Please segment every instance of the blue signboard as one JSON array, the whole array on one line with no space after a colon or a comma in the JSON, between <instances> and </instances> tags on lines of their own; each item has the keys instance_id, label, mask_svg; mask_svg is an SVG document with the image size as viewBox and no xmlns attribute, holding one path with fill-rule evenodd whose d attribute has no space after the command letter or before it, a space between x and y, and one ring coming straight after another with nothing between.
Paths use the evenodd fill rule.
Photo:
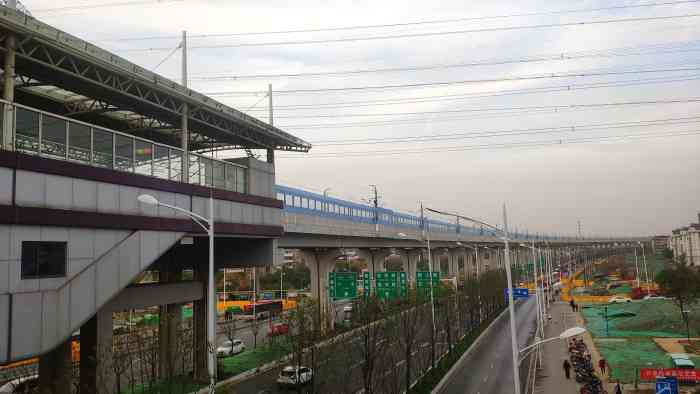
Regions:
<instances>
[{"instance_id":1,"label":"blue signboard","mask_svg":"<svg viewBox=\"0 0 700 394\"><path fill-rule=\"evenodd\" d=\"M513 288L513 298L516 299L524 298L528 298L529 294L529 292L528 288ZM508 295L508 290L506 287L505 292L506 298Z\"/></svg>"},{"instance_id":2,"label":"blue signboard","mask_svg":"<svg viewBox=\"0 0 700 394\"><path fill-rule=\"evenodd\" d=\"M677 378L673 377L668 377L664 378L657 378L656 383L656 389L655 394L678 394L678 383Z\"/></svg>"}]
</instances>

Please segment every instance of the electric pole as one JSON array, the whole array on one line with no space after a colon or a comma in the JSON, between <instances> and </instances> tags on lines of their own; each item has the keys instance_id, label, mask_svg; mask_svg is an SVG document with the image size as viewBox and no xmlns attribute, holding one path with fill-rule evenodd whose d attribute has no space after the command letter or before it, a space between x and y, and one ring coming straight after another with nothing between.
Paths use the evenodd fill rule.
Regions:
<instances>
[{"instance_id":1,"label":"electric pole","mask_svg":"<svg viewBox=\"0 0 700 394\"><path fill-rule=\"evenodd\" d=\"M375 231L379 233L379 220L378 203L379 199L378 190L376 185L368 185L372 188L373 194L372 198L371 196L370 198L372 203L375 209L374 210Z\"/></svg>"},{"instance_id":2,"label":"electric pole","mask_svg":"<svg viewBox=\"0 0 700 394\"><path fill-rule=\"evenodd\" d=\"M189 179L189 167L188 144L189 140L188 123L188 114L189 114L187 101L186 100L183 104L181 127L181 147L183 151L181 174L181 181L184 183L188 183ZM182 40L181 44L182 54L182 64L181 68L182 74L182 84L186 89L188 86L188 74L187 67L188 63L187 54L187 32L182 30Z\"/></svg>"},{"instance_id":3,"label":"electric pole","mask_svg":"<svg viewBox=\"0 0 700 394\"><path fill-rule=\"evenodd\" d=\"M269 123L272 127L274 125L273 116L273 105L272 86L270 83L268 86L268 99L269 119ZM274 165L274 147L267 149L267 162Z\"/></svg>"},{"instance_id":4,"label":"electric pole","mask_svg":"<svg viewBox=\"0 0 700 394\"><path fill-rule=\"evenodd\" d=\"M578 238L581 239L582 239L581 232L581 222L582 221L578 220Z\"/></svg>"}]
</instances>

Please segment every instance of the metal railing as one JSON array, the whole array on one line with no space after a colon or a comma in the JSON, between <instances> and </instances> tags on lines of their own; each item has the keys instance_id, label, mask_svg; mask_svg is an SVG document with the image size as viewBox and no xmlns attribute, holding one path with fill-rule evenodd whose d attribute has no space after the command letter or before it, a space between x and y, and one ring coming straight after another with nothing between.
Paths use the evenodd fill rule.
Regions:
<instances>
[{"instance_id":1,"label":"metal railing","mask_svg":"<svg viewBox=\"0 0 700 394\"><path fill-rule=\"evenodd\" d=\"M0 101L0 114L3 120L3 133L6 141L11 141L11 149L23 153L138 174L175 181L179 181L243 193L247 190L248 172L246 166L216 159L190 152L186 164L184 150L124 133L71 119L18 104ZM186 177L182 176L184 167Z\"/></svg>"}]
</instances>

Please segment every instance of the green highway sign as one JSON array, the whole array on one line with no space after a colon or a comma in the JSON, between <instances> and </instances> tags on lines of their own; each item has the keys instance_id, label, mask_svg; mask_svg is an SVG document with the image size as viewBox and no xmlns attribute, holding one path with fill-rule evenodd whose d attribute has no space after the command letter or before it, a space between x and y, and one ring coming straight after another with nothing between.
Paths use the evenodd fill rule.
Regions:
<instances>
[{"instance_id":1,"label":"green highway sign","mask_svg":"<svg viewBox=\"0 0 700 394\"><path fill-rule=\"evenodd\" d=\"M397 272L379 272L375 273L375 287L377 296L381 299L389 300L407 296L407 280L406 273L402 271Z\"/></svg>"},{"instance_id":2,"label":"green highway sign","mask_svg":"<svg viewBox=\"0 0 700 394\"><path fill-rule=\"evenodd\" d=\"M370 295L371 289L371 280L370 273L368 272L363 272L363 293L364 297L368 297Z\"/></svg>"},{"instance_id":3,"label":"green highway sign","mask_svg":"<svg viewBox=\"0 0 700 394\"><path fill-rule=\"evenodd\" d=\"M357 274L353 272L329 272L329 286L330 296L333 300L346 299L352 299L357 297Z\"/></svg>"},{"instance_id":4,"label":"green highway sign","mask_svg":"<svg viewBox=\"0 0 700 394\"><path fill-rule=\"evenodd\" d=\"M423 291L428 290L431 286L430 281L431 271L420 271L416 273L416 289ZM432 286L437 287L439 283L440 277L440 271L432 271Z\"/></svg>"}]
</instances>

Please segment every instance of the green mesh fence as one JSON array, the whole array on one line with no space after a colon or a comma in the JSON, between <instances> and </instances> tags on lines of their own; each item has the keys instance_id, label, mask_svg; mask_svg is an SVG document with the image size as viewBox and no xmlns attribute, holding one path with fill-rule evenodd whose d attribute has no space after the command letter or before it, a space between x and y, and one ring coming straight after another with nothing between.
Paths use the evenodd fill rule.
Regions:
<instances>
[{"instance_id":1,"label":"green mesh fence","mask_svg":"<svg viewBox=\"0 0 700 394\"><path fill-rule=\"evenodd\" d=\"M594 337L686 337L686 327L677 307L671 301L663 300L650 300L608 305L608 333L606 333L606 325L604 309L604 305L596 305L584 306L582 311L587 327ZM691 336L699 335L698 325L700 314L700 307L696 305L691 308L690 321Z\"/></svg>"}]
</instances>

